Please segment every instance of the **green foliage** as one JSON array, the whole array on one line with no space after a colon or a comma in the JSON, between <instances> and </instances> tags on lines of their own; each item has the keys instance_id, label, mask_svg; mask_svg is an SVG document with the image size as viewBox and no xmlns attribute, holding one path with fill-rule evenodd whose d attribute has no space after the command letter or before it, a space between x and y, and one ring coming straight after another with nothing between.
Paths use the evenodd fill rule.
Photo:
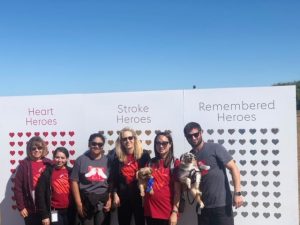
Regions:
<instances>
[{"instance_id":1,"label":"green foliage","mask_svg":"<svg viewBox=\"0 0 300 225\"><path fill-rule=\"evenodd\" d=\"M271 85L274 86L283 86L292 85L296 85L296 96L297 110L300 110L300 81L292 81L294 82L278 83Z\"/></svg>"}]
</instances>

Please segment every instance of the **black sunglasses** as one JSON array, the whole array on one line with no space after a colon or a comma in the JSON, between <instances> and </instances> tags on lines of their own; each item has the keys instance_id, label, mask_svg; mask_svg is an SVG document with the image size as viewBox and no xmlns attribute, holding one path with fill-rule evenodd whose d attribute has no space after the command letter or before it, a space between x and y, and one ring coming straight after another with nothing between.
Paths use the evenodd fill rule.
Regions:
<instances>
[{"instance_id":1,"label":"black sunglasses","mask_svg":"<svg viewBox=\"0 0 300 225\"><path fill-rule=\"evenodd\" d=\"M30 151L41 150L44 148L42 146L34 146L30 149L32 150Z\"/></svg>"},{"instance_id":2,"label":"black sunglasses","mask_svg":"<svg viewBox=\"0 0 300 225\"><path fill-rule=\"evenodd\" d=\"M129 136L127 137L121 138L122 142L128 141L127 140L131 141L135 138L133 136Z\"/></svg>"},{"instance_id":3,"label":"black sunglasses","mask_svg":"<svg viewBox=\"0 0 300 225\"><path fill-rule=\"evenodd\" d=\"M104 144L103 142L96 143L98 142L91 142L91 146L96 147L97 145L100 149L101 148L105 145Z\"/></svg>"},{"instance_id":4,"label":"black sunglasses","mask_svg":"<svg viewBox=\"0 0 300 225\"><path fill-rule=\"evenodd\" d=\"M187 139L192 139L192 137L197 138L198 138L200 134L199 130L198 132L192 134L188 134L186 135Z\"/></svg>"},{"instance_id":5,"label":"black sunglasses","mask_svg":"<svg viewBox=\"0 0 300 225\"><path fill-rule=\"evenodd\" d=\"M159 146L167 147L166 146L170 143L166 141L164 142L159 142L158 140L155 144Z\"/></svg>"}]
</instances>

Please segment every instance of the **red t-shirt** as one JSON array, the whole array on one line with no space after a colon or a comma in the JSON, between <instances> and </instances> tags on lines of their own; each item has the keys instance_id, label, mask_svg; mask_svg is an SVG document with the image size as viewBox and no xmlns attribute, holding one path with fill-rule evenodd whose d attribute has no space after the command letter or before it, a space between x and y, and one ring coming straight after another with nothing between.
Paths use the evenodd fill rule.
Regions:
<instances>
[{"instance_id":1,"label":"red t-shirt","mask_svg":"<svg viewBox=\"0 0 300 225\"><path fill-rule=\"evenodd\" d=\"M39 162L33 161L31 161L32 171L33 186L34 190L35 190L37 183L41 175L44 171L46 167L46 165L44 165L43 161L37 161Z\"/></svg>"},{"instance_id":2,"label":"red t-shirt","mask_svg":"<svg viewBox=\"0 0 300 225\"><path fill-rule=\"evenodd\" d=\"M125 179L127 184L129 184L133 182L136 178L136 172L137 172L139 168L138 163L135 159L133 154L131 154L127 156L127 163L126 161L121 169L122 175L123 175Z\"/></svg>"},{"instance_id":3,"label":"red t-shirt","mask_svg":"<svg viewBox=\"0 0 300 225\"><path fill-rule=\"evenodd\" d=\"M69 177L68 172L66 168L62 168L60 169L54 169L52 174L51 181L52 196L51 201L51 207L58 209L67 208L68 208L69 204L70 188Z\"/></svg>"},{"instance_id":4,"label":"red t-shirt","mask_svg":"<svg viewBox=\"0 0 300 225\"><path fill-rule=\"evenodd\" d=\"M164 168L164 160L160 160L158 165L150 165L153 170L153 176L154 180L153 189L154 193L153 195L146 193L144 200L144 215L152 218L161 219L169 219L170 217L173 206L173 183L174 179L171 173L170 168ZM176 167L179 165L179 161L177 159L174 166Z\"/></svg>"}]
</instances>

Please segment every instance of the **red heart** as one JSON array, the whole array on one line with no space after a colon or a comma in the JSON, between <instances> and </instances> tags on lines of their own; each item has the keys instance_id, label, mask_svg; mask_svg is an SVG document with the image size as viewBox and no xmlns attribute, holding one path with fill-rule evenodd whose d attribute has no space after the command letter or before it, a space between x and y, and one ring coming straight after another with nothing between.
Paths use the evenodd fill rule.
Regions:
<instances>
[{"instance_id":1,"label":"red heart","mask_svg":"<svg viewBox=\"0 0 300 225\"><path fill-rule=\"evenodd\" d=\"M75 153L75 150L71 150L68 152L72 155L76 154Z\"/></svg>"},{"instance_id":2,"label":"red heart","mask_svg":"<svg viewBox=\"0 0 300 225\"><path fill-rule=\"evenodd\" d=\"M16 161L14 160L10 160L10 162L13 166L14 165Z\"/></svg>"},{"instance_id":3,"label":"red heart","mask_svg":"<svg viewBox=\"0 0 300 225\"><path fill-rule=\"evenodd\" d=\"M48 145L50 143L47 141L45 141L45 144Z\"/></svg>"},{"instance_id":4,"label":"red heart","mask_svg":"<svg viewBox=\"0 0 300 225\"><path fill-rule=\"evenodd\" d=\"M74 136L75 132L74 134L74 131L69 131L69 134L71 137Z\"/></svg>"},{"instance_id":5,"label":"red heart","mask_svg":"<svg viewBox=\"0 0 300 225\"><path fill-rule=\"evenodd\" d=\"M10 170L13 175L16 171L16 169L10 169Z\"/></svg>"},{"instance_id":6,"label":"red heart","mask_svg":"<svg viewBox=\"0 0 300 225\"><path fill-rule=\"evenodd\" d=\"M22 132L18 132L17 134L20 138L21 136L22 138L23 134Z\"/></svg>"},{"instance_id":7,"label":"red heart","mask_svg":"<svg viewBox=\"0 0 300 225\"><path fill-rule=\"evenodd\" d=\"M36 136L39 136L40 134L40 132L34 132L35 137Z\"/></svg>"},{"instance_id":8,"label":"red heart","mask_svg":"<svg viewBox=\"0 0 300 225\"><path fill-rule=\"evenodd\" d=\"M11 150L10 153L12 156L16 153L15 152L14 150Z\"/></svg>"},{"instance_id":9,"label":"red heart","mask_svg":"<svg viewBox=\"0 0 300 225\"><path fill-rule=\"evenodd\" d=\"M12 148L15 144L15 142L9 142L10 146L12 146Z\"/></svg>"},{"instance_id":10,"label":"red heart","mask_svg":"<svg viewBox=\"0 0 300 225\"><path fill-rule=\"evenodd\" d=\"M51 132L51 133L54 138L57 134L57 132L53 131L55 132Z\"/></svg>"},{"instance_id":11,"label":"red heart","mask_svg":"<svg viewBox=\"0 0 300 225\"><path fill-rule=\"evenodd\" d=\"M21 147L23 144L23 142L21 141L17 143L19 144L18 145Z\"/></svg>"},{"instance_id":12,"label":"red heart","mask_svg":"<svg viewBox=\"0 0 300 225\"><path fill-rule=\"evenodd\" d=\"M9 135L10 137L14 137L15 133L14 132L10 132Z\"/></svg>"},{"instance_id":13,"label":"red heart","mask_svg":"<svg viewBox=\"0 0 300 225\"><path fill-rule=\"evenodd\" d=\"M72 147L75 143L74 141L69 141L69 143Z\"/></svg>"},{"instance_id":14,"label":"red heart","mask_svg":"<svg viewBox=\"0 0 300 225\"><path fill-rule=\"evenodd\" d=\"M18 153L20 156L23 155L24 152L21 150L19 151L18 152Z\"/></svg>"},{"instance_id":15,"label":"red heart","mask_svg":"<svg viewBox=\"0 0 300 225\"><path fill-rule=\"evenodd\" d=\"M57 141L52 141L52 145L55 146L57 145Z\"/></svg>"},{"instance_id":16,"label":"red heart","mask_svg":"<svg viewBox=\"0 0 300 225\"><path fill-rule=\"evenodd\" d=\"M48 136L48 132L43 132L44 137L47 137Z\"/></svg>"},{"instance_id":17,"label":"red heart","mask_svg":"<svg viewBox=\"0 0 300 225\"><path fill-rule=\"evenodd\" d=\"M65 136L65 131L61 131L60 134L62 137Z\"/></svg>"},{"instance_id":18,"label":"red heart","mask_svg":"<svg viewBox=\"0 0 300 225\"><path fill-rule=\"evenodd\" d=\"M75 162L75 160L70 160L70 162L73 166Z\"/></svg>"},{"instance_id":19,"label":"red heart","mask_svg":"<svg viewBox=\"0 0 300 225\"><path fill-rule=\"evenodd\" d=\"M59 143L63 146L65 146L66 142L67 141L62 141Z\"/></svg>"},{"instance_id":20,"label":"red heart","mask_svg":"<svg viewBox=\"0 0 300 225\"><path fill-rule=\"evenodd\" d=\"M26 132L26 136L29 137L31 136L31 132Z\"/></svg>"}]
</instances>

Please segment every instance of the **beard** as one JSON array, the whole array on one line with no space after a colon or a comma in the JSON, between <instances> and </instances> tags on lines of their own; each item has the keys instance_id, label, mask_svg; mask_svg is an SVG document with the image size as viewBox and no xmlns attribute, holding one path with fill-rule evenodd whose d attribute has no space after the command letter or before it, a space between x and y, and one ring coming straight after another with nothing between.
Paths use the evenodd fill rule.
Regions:
<instances>
[{"instance_id":1,"label":"beard","mask_svg":"<svg viewBox=\"0 0 300 225\"><path fill-rule=\"evenodd\" d=\"M202 137L196 142L190 141L190 145L194 148L196 148L201 145L203 141Z\"/></svg>"}]
</instances>

